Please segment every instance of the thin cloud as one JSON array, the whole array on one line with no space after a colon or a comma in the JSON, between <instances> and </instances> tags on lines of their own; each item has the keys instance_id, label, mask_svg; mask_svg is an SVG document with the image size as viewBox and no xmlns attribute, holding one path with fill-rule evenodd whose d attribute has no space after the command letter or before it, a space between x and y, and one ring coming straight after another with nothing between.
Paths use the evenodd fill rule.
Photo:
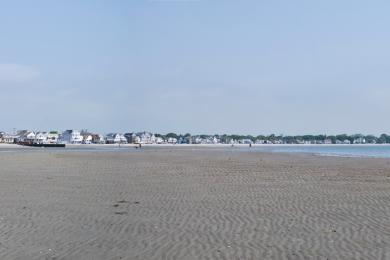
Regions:
<instances>
[{"instance_id":1,"label":"thin cloud","mask_svg":"<svg viewBox=\"0 0 390 260\"><path fill-rule=\"evenodd\" d=\"M7 82L23 82L30 81L37 78L40 74L38 69L34 67L30 66L23 65L17 64L0 64L0 81Z\"/></svg>"}]
</instances>

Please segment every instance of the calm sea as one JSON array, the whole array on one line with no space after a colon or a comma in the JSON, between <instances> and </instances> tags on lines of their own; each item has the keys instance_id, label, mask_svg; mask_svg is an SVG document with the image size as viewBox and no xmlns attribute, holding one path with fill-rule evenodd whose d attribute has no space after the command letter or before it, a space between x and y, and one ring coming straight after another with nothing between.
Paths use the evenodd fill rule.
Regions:
<instances>
[{"instance_id":1,"label":"calm sea","mask_svg":"<svg viewBox=\"0 0 390 260\"><path fill-rule=\"evenodd\" d=\"M3 153L38 152L117 152L134 152L146 150L165 149L186 150L211 149L225 151L244 151L282 153L305 153L322 155L327 156L358 157L390 158L390 144L388 145L263 145L256 145L250 148L247 146L236 146L232 147L228 146L210 146L206 147L201 145L185 146L178 145L172 146L145 146L140 150L133 147L93 146L75 146L67 148L20 148L16 149L12 148L2 148L0 145L0 154Z\"/></svg>"},{"instance_id":2,"label":"calm sea","mask_svg":"<svg viewBox=\"0 0 390 260\"><path fill-rule=\"evenodd\" d=\"M390 158L390 145L274 145L272 146L261 146L251 147L256 151L270 152L281 153L306 153L330 156L357 157L363 157L386 158Z\"/></svg>"}]
</instances>

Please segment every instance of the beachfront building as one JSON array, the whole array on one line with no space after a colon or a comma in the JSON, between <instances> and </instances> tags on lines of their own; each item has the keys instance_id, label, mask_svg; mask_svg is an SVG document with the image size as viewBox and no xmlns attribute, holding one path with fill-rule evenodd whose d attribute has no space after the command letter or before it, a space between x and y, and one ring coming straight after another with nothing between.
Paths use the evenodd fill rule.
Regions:
<instances>
[{"instance_id":1,"label":"beachfront building","mask_svg":"<svg viewBox=\"0 0 390 260\"><path fill-rule=\"evenodd\" d=\"M81 131L75 130L67 130L65 131L64 131L61 137L61 142L67 144L81 144L83 141L83 137L80 132Z\"/></svg>"},{"instance_id":2,"label":"beachfront building","mask_svg":"<svg viewBox=\"0 0 390 260\"><path fill-rule=\"evenodd\" d=\"M17 142L34 142L36 136L34 132L26 130L21 130L17 132Z\"/></svg>"},{"instance_id":3,"label":"beachfront building","mask_svg":"<svg viewBox=\"0 0 390 260\"><path fill-rule=\"evenodd\" d=\"M91 134L92 139L91 142L93 144L105 144L105 140L103 135L97 134Z\"/></svg>"},{"instance_id":4,"label":"beachfront building","mask_svg":"<svg viewBox=\"0 0 390 260\"><path fill-rule=\"evenodd\" d=\"M198 136L192 136L191 139L192 139L192 143L195 144L201 144L202 140L203 139Z\"/></svg>"},{"instance_id":5,"label":"beachfront building","mask_svg":"<svg viewBox=\"0 0 390 260\"><path fill-rule=\"evenodd\" d=\"M238 144L238 141L234 139L230 139L228 143L232 145L237 144Z\"/></svg>"},{"instance_id":6,"label":"beachfront building","mask_svg":"<svg viewBox=\"0 0 390 260\"><path fill-rule=\"evenodd\" d=\"M163 144L164 143L164 139L161 137L156 137L155 139L155 143L158 144Z\"/></svg>"},{"instance_id":7,"label":"beachfront building","mask_svg":"<svg viewBox=\"0 0 390 260\"><path fill-rule=\"evenodd\" d=\"M138 136L136 135L133 140L133 143L136 144L141 144L141 140L140 136Z\"/></svg>"},{"instance_id":8,"label":"beachfront building","mask_svg":"<svg viewBox=\"0 0 390 260\"><path fill-rule=\"evenodd\" d=\"M9 144L15 143L15 141L17 138L17 136L5 133L6 132L0 132L0 143L4 143Z\"/></svg>"},{"instance_id":9,"label":"beachfront building","mask_svg":"<svg viewBox=\"0 0 390 260\"><path fill-rule=\"evenodd\" d=\"M86 130L82 130L81 133L81 137L82 135L83 139L82 143L85 144L105 144L105 139L103 135L101 135L89 132Z\"/></svg>"},{"instance_id":10,"label":"beachfront building","mask_svg":"<svg viewBox=\"0 0 390 260\"><path fill-rule=\"evenodd\" d=\"M355 139L354 139L353 143L356 144L365 144L366 143L366 139L363 137L359 137Z\"/></svg>"},{"instance_id":11,"label":"beachfront building","mask_svg":"<svg viewBox=\"0 0 390 260\"><path fill-rule=\"evenodd\" d=\"M147 132L140 132L138 133L127 133L124 135L128 143L143 144L153 144L157 143L157 139L155 135L153 133ZM160 138L159 141L161 143L163 142L162 138Z\"/></svg>"},{"instance_id":12,"label":"beachfront building","mask_svg":"<svg viewBox=\"0 0 390 260\"><path fill-rule=\"evenodd\" d=\"M83 139L82 143L85 144L92 144L92 138L93 140L92 135L93 134L83 134L82 137L83 135Z\"/></svg>"},{"instance_id":13,"label":"beachfront building","mask_svg":"<svg viewBox=\"0 0 390 260\"><path fill-rule=\"evenodd\" d=\"M176 144L177 142L177 138L171 137L170 136L167 140L167 143L170 144Z\"/></svg>"},{"instance_id":14,"label":"beachfront building","mask_svg":"<svg viewBox=\"0 0 390 260\"><path fill-rule=\"evenodd\" d=\"M141 132L136 134L136 136L140 138L135 138L138 143L145 144L154 144L156 142L156 138L155 135L149 132Z\"/></svg>"},{"instance_id":15,"label":"beachfront building","mask_svg":"<svg viewBox=\"0 0 390 260\"><path fill-rule=\"evenodd\" d=\"M106 144L127 144L127 140L123 134L117 133L109 133L108 135L107 133L105 140L106 140Z\"/></svg>"},{"instance_id":16,"label":"beachfront building","mask_svg":"<svg viewBox=\"0 0 390 260\"><path fill-rule=\"evenodd\" d=\"M134 133L125 133L124 136L129 144L132 143L137 143L135 142L136 140L136 136L138 136Z\"/></svg>"},{"instance_id":17,"label":"beachfront building","mask_svg":"<svg viewBox=\"0 0 390 260\"><path fill-rule=\"evenodd\" d=\"M332 144L332 139L328 138L324 140L324 144Z\"/></svg>"},{"instance_id":18,"label":"beachfront building","mask_svg":"<svg viewBox=\"0 0 390 260\"><path fill-rule=\"evenodd\" d=\"M15 141L17 138L17 136L8 134L6 134L2 136L1 141L2 143L11 144L15 143Z\"/></svg>"},{"instance_id":19,"label":"beachfront building","mask_svg":"<svg viewBox=\"0 0 390 260\"><path fill-rule=\"evenodd\" d=\"M35 138L34 142L36 143L43 144L47 143L47 141L48 133L46 132L37 132L35 136Z\"/></svg>"},{"instance_id":20,"label":"beachfront building","mask_svg":"<svg viewBox=\"0 0 390 260\"><path fill-rule=\"evenodd\" d=\"M0 132L0 143L4 143L3 138L6 134L5 132Z\"/></svg>"},{"instance_id":21,"label":"beachfront building","mask_svg":"<svg viewBox=\"0 0 390 260\"><path fill-rule=\"evenodd\" d=\"M241 142L239 143L244 144L252 144L253 143L251 139L243 139L239 141Z\"/></svg>"},{"instance_id":22,"label":"beachfront building","mask_svg":"<svg viewBox=\"0 0 390 260\"><path fill-rule=\"evenodd\" d=\"M143 132L141 135L141 142L145 144L151 144L155 143L156 139L155 135L149 132Z\"/></svg>"},{"instance_id":23,"label":"beachfront building","mask_svg":"<svg viewBox=\"0 0 390 260\"><path fill-rule=\"evenodd\" d=\"M47 135L47 143L51 144L55 144L58 143L59 137L59 133L56 131L50 131Z\"/></svg>"},{"instance_id":24,"label":"beachfront building","mask_svg":"<svg viewBox=\"0 0 390 260\"><path fill-rule=\"evenodd\" d=\"M82 144L91 144L92 142L92 134L90 133L86 130L82 130L80 134L82 136L83 140L82 139Z\"/></svg>"},{"instance_id":25,"label":"beachfront building","mask_svg":"<svg viewBox=\"0 0 390 260\"><path fill-rule=\"evenodd\" d=\"M201 144L217 144L221 142L220 138L217 136L202 136L196 135L198 136L184 137L182 140L184 141L179 143L184 143Z\"/></svg>"}]
</instances>

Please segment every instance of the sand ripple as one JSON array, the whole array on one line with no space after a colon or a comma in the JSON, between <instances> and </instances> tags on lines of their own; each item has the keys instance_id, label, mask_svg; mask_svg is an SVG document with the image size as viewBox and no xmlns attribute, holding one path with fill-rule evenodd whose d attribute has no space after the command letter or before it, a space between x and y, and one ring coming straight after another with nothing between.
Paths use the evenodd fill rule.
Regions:
<instances>
[{"instance_id":1,"label":"sand ripple","mask_svg":"<svg viewBox=\"0 0 390 260\"><path fill-rule=\"evenodd\" d=\"M390 259L390 165L388 160L374 159L323 158L315 156L213 151L212 149L198 150L166 148L162 149L147 149L129 153L45 152L3 153L0 158L1 169L0 174L0 259Z\"/></svg>"}]
</instances>

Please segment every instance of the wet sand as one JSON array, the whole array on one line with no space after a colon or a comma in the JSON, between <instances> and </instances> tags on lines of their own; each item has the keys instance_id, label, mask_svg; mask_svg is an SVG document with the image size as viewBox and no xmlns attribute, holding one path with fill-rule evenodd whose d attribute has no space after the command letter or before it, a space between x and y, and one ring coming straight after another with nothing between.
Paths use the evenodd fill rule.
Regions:
<instances>
[{"instance_id":1,"label":"wet sand","mask_svg":"<svg viewBox=\"0 0 390 260\"><path fill-rule=\"evenodd\" d=\"M390 160L326 157L298 154L272 154L249 152L186 148L180 149L168 148L133 149L129 152L93 152L29 151L0 153L0 259L390 259Z\"/></svg>"}]
</instances>

